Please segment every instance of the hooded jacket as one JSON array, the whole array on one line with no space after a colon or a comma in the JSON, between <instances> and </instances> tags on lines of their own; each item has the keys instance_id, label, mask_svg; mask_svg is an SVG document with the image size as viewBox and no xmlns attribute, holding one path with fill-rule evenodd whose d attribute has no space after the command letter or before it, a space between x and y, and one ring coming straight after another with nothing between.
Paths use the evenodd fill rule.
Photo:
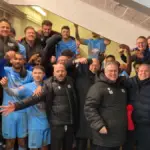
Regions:
<instances>
[{"instance_id":1,"label":"hooded jacket","mask_svg":"<svg viewBox=\"0 0 150 150\"><path fill-rule=\"evenodd\" d=\"M93 144L98 145L106 147L116 147L122 145L125 141L126 137L127 125L126 104L127 99L127 95L126 90L123 85L120 76L116 82L113 82L107 79L103 73L102 73L98 76L97 77L96 82L90 89L87 95L84 109L85 113L85 115L92 129L93 135ZM102 134L99 133L100 129L105 126L106 127L108 132L106 135Z\"/></svg>"}]
</instances>

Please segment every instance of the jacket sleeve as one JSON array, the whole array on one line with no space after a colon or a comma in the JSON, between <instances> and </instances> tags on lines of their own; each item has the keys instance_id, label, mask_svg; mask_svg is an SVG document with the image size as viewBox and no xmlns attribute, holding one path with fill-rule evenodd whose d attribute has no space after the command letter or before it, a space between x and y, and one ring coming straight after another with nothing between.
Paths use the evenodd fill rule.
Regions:
<instances>
[{"instance_id":1,"label":"jacket sleeve","mask_svg":"<svg viewBox=\"0 0 150 150\"><path fill-rule=\"evenodd\" d=\"M90 124L91 128L98 131L104 126L105 126L105 123L101 115L98 110L103 100L103 91L102 87L101 89L96 85L98 84L94 84L89 90L89 91L86 98L84 109L85 115L87 120Z\"/></svg>"},{"instance_id":2,"label":"jacket sleeve","mask_svg":"<svg viewBox=\"0 0 150 150\"><path fill-rule=\"evenodd\" d=\"M47 93L48 95L48 89L49 91L47 84L45 83L42 88L42 94L39 96L32 96L23 100L19 101L21 102L16 102L15 105L15 111L23 109L36 104L42 101L45 101L46 97Z\"/></svg>"}]
</instances>

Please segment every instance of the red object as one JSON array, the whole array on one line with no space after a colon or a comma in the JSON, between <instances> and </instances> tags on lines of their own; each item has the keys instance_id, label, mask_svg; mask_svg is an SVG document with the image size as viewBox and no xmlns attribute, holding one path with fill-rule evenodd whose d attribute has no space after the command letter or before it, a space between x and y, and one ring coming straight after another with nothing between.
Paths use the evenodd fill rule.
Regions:
<instances>
[{"instance_id":1,"label":"red object","mask_svg":"<svg viewBox=\"0 0 150 150\"><path fill-rule=\"evenodd\" d=\"M132 114L133 110L134 110L132 105L128 105L127 107L127 111L128 123L128 130L133 131L135 128L132 118Z\"/></svg>"}]
</instances>

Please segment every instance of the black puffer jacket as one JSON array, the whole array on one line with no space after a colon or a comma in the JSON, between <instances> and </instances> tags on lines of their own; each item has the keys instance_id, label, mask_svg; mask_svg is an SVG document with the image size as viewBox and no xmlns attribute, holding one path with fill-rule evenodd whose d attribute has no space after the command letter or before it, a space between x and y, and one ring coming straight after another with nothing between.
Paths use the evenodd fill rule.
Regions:
<instances>
[{"instance_id":1,"label":"black puffer jacket","mask_svg":"<svg viewBox=\"0 0 150 150\"><path fill-rule=\"evenodd\" d=\"M100 76L97 81L90 89L87 95L85 105L85 109L84 107L86 117L90 124L93 131L93 144L98 145L106 147L114 147L122 145L125 141L126 138L127 124L126 108L127 94L125 88L122 86L120 78L114 83L106 78L104 74L102 73L101 72ZM107 128L109 134L105 135L99 133L100 129L104 126Z\"/></svg>"},{"instance_id":2,"label":"black puffer jacket","mask_svg":"<svg viewBox=\"0 0 150 150\"><path fill-rule=\"evenodd\" d=\"M74 124L75 126L76 120L77 107L76 100L76 96L74 90L73 84L71 78L67 77L66 77L65 81L61 82L57 81L58 80L54 77L51 77L45 82L43 87L43 91L40 97L34 96L31 97L24 100L19 103L15 103L16 105L16 109L14 110L19 110L30 106L38 103L41 101L45 101L46 103L46 110L49 122L53 125L59 125Z\"/></svg>"},{"instance_id":3,"label":"black puffer jacket","mask_svg":"<svg viewBox=\"0 0 150 150\"><path fill-rule=\"evenodd\" d=\"M129 99L129 103L133 105L134 109L132 117L133 115L133 118L134 122L138 124L149 124L150 126L150 79L145 79L147 80L140 81L137 76L130 78L128 81Z\"/></svg>"}]
</instances>

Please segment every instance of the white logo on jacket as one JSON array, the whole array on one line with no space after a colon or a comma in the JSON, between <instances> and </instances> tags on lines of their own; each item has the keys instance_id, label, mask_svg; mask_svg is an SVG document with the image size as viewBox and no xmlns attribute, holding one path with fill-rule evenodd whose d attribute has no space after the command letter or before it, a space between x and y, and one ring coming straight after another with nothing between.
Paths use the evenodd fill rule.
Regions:
<instances>
[{"instance_id":1,"label":"white logo on jacket","mask_svg":"<svg viewBox=\"0 0 150 150\"><path fill-rule=\"evenodd\" d=\"M71 88L71 85L69 83L68 88Z\"/></svg>"},{"instance_id":2,"label":"white logo on jacket","mask_svg":"<svg viewBox=\"0 0 150 150\"><path fill-rule=\"evenodd\" d=\"M107 88L107 89L109 93L109 94L113 94L113 91L109 88Z\"/></svg>"},{"instance_id":3,"label":"white logo on jacket","mask_svg":"<svg viewBox=\"0 0 150 150\"><path fill-rule=\"evenodd\" d=\"M125 93L125 90L123 89L120 90L124 93Z\"/></svg>"},{"instance_id":4,"label":"white logo on jacket","mask_svg":"<svg viewBox=\"0 0 150 150\"><path fill-rule=\"evenodd\" d=\"M61 86L58 86L59 91L61 88Z\"/></svg>"}]
</instances>

